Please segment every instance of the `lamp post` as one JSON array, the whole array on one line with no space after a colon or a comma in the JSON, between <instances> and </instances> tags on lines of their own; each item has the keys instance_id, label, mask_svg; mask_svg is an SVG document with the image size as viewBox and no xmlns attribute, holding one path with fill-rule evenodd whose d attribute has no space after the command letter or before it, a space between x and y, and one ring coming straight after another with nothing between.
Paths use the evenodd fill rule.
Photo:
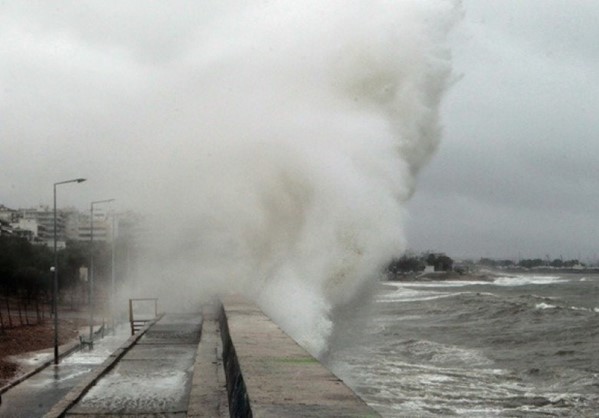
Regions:
<instances>
[{"instance_id":1,"label":"lamp post","mask_svg":"<svg viewBox=\"0 0 599 418\"><path fill-rule=\"evenodd\" d=\"M58 341L58 311L57 307L58 291L58 267L57 244L57 199L56 186L68 183L80 183L87 180L83 178L78 178L54 183L53 188L53 237L54 265L52 268L54 274L53 287L53 301L54 323L54 364L59 364Z\"/></svg>"},{"instance_id":2,"label":"lamp post","mask_svg":"<svg viewBox=\"0 0 599 418\"><path fill-rule=\"evenodd\" d=\"M111 219L111 283L111 293L110 304L111 324L113 335L115 332L115 280L116 276L115 259L115 250L116 228L116 215L113 211Z\"/></svg>"},{"instance_id":3,"label":"lamp post","mask_svg":"<svg viewBox=\"0 0 599 418\"><path fill-rule=\"evenodd\" d=\"M90 347L93 347L93 329L94 307L94 264L93 249L94 227L94 206L98 204L107 203L114 201L116 199L105 199L91 202L90 209L90 264L88 286L89 308L90 312L89 327L89 341Z\"/></svg>"}]
</instances>

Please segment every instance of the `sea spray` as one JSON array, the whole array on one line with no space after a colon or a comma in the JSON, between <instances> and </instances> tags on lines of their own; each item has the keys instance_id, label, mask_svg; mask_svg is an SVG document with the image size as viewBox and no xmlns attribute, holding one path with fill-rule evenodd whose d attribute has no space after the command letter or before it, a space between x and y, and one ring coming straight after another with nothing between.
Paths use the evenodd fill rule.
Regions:
<instances>
[{"instance_id":1,"label":"sea spray","mask_svg":"<svg viewBox=\"0 0 599 418\"><path fill-rule=\"evenodd\" d=\"M145 116L152 115L134 147L138 166L129 166L130 197L148 209L149 243L144 261L139 266L136 294L153 294L179 307L212 293L239 292L252 297L285 330L315 354L323 353L334 326L333 308L350 303L372 286L386 262L405 248L402 229L403 205L414 190L414 177L436 149L440 137L439 104L450 77L450 55L443 41L460 12L458 1L336 1L267 2L221 8L199 28L190 53L156 76L164 87L148 100Z\"/></svg>"}]
</instances>

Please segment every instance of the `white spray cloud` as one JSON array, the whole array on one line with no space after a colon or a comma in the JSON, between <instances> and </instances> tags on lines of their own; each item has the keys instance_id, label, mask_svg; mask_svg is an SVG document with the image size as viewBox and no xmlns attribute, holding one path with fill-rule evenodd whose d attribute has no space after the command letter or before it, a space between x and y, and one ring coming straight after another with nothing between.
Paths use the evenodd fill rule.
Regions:
<instances>
[{"instance_id":1,"label":"white spray cloud","mask_svg":"<svg viewBox=\"0 0 599 418\"><path fill-rule=\"evenodd\" d=\"M139 20L132 23L135 37L106 22L111 16L107 9L62 13L59 17L77 16L78 24L36 42L37 33L57 20L9 26L17 43L25 27L29 27L28 50L54 44L41 56L53 61L48 83L36 77L35 52L26 52L28 64L20 72L40 82L39 91L61 99L58 107L28 102L26 112L40 114L49 123L41 130L49 139L47 165L56 167L64 155L52 153L58 143L71 152L74 169L85 168L90 179L101 177L108 196L154 215L151 224L157 250L145 259L140 275L145 291L180 304L214 292L238 291L252 297L288 332L317 355L324 350L333 326L331 311L337 306L349 303L377 279L379 271L390 258L405 249L402 227L403 204L413 192L415 175L439 144L439 103L450 77L450 58L444 39L461 12L458 0L307 0L303 1L229 2L199 3L186 13L184 28L175 32L169 25L170 14L147 20L164 23L165 27L144 26ZM29 79L11 70L1 77L17 92L25 91ZM8 70L23 60L16 43L5 55ZM15 139L41 134L14 123ZM97 37L95 27L112 32L110 37ZM95 62L98 56L111 56L110 65ZM148 42L138 41L146 33ZM89 138L82 142L67 138Z\"/></svg>"},{"instance_id":2,"label":"white spray cloud","mask_svg":"<svg viewBox=\"0 0 599 418\"><path fill-rule=\"evenodd\" d=\"M385 263L403 250L402 204L413 192L414 176L435 150L439 139L438 106L450 75L449 54L442 41L460 11L456 3L444 1L347 1L311 2L268 2L230 14L204 28L202 40L182 70L195 105L186 110L181 127L167 124L165 146L154 155L157 178L153 180L165 205L159 215L168 231L159 233L161 248L171 242L178 243L165 267L186 284L185 295L211 290L241 292L252 296L285 330L316 354L323 352L333 326L331 311L335 306L349 302L373 282Z\"/></svg>"}]
</instances>

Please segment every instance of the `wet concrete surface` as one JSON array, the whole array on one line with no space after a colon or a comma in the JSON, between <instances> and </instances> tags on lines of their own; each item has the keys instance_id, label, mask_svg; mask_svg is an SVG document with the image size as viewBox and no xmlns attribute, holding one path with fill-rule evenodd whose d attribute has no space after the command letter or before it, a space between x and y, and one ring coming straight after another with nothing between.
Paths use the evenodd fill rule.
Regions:
<instances>
[{"instance_id":1,"label":"wet concrete surface","mask_svg":"<svg viewBox=\"0 0 599 418\"><path fill-rule=\"evenodd\" d=\"M237 394L246 401L248 413L261 417L375 417L379 416L336 377L288 336L255 305L239 297L226 297L222 307L211 313L205 309L204 314L166 314L131 338L125 335L126 342L102 347L97 343L94 351L77 353L66 359L57 367L50 367L7 392L0 407L0 417L41 417L47 412L49 417L147 417L214 417L238 415L236 389L242 390Z\"/></svg>"},{"instance_id":2,"label":"wet concrete surface","mask_svg":"<svg viewBox=\"0 0 599 418\"><path fill-rule=\"evenodd\" d=\"M120 360L113 369L101 378L84 396L80 401L67 411L66 417L99 416L186 416L195 358L201 332L202 320L201 313L194 314L167 314L142 337Z\"/></svg>"},{"instance_id":3,"label":"wet concrete surface","mask_svg":"<svg viewBox=\"0 0 599 418\"><path fill-rule=\"evenodd\" d=\"M41 417L46 413L90 372L101 363L128 338L127 326L120 327L116 335L106 336L96 342L93 351L85 348L61 360L60 365L51 365L24 381L13 387L2 395L2 402L0 406L0 417L7 418L26 418Z\"/></svg>"},{"instance_id":4,"label":"wet concrete surface","mask_svg":"<svg viewBox=\"0 0 599 418\"><path fill-rule=\"evenodd\" d=\"M287 335L254 304L240 297L226 297L223 301L228 327L227 331L233 346L224 352L225 366L236 357L242 374L238 376L228 375L227 380L243 379L246 393L253 416L264 418L294 417L298 418L315 417L321 418L360 417L381 417L337 377ZM233 409L233 414L239 416L237 411ZM226 367L229 371L234 367ZM246 414L245 410L238 413Z\"/></svg>"},{"instance_id":5,"label":"wet concrete surface","mask_svg":"<svg viewBox=\"0 0 599 418\"><path fill-rule=\"evenodd\" d=\"M222 336L218 316L220 306L211 304L203 306L203 317L202 334L195 361L190 396L187 413L187 418L209 418L230 417L229 403L227 391L227 385L222 354Z\"/></svg>"}]
</instances>

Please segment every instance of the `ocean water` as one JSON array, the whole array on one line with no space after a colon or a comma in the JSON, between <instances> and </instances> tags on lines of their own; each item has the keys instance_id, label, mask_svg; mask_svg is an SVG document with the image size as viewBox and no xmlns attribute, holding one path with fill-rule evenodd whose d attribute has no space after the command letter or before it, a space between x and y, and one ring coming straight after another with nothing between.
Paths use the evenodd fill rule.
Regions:
<instances>
[{"instance_id":1,"label":"ocean water","mask_svg":"<svg viewBox=\"0 0 599 418\"><path fill-rule=\"evenodd\" d=\"M489 417L599 417L599 275L568 274L564 275L520 275L513 277L499 277L492 282L387 282L376 296L374 301L366 306L340 312L340 329L324 362L384 417L428 417L451 416Z\"/></svg>"}]
</instances>

